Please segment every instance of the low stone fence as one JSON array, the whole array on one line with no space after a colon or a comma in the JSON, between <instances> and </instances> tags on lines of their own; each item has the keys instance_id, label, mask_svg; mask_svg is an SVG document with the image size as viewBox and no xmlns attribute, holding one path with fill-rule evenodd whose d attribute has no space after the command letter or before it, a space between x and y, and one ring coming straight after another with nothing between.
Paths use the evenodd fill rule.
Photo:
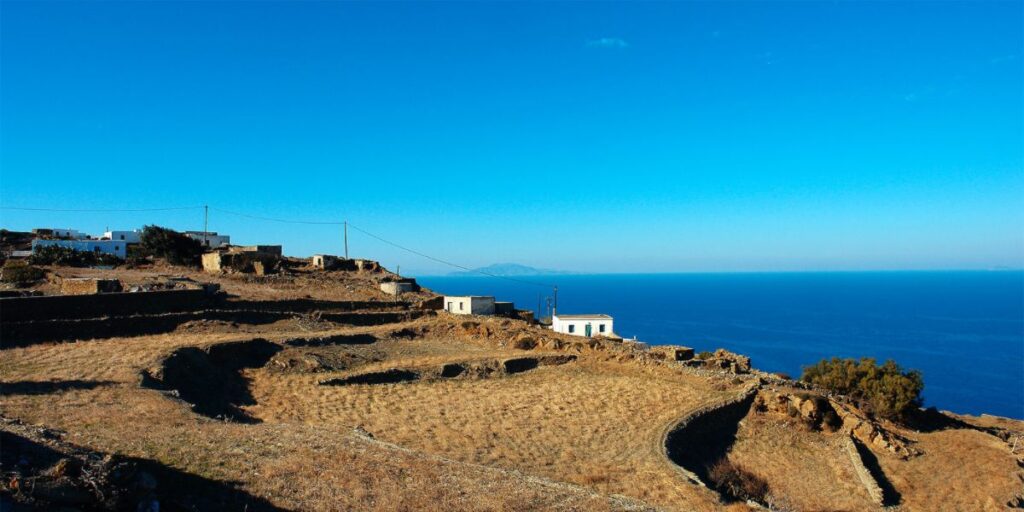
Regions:
<instances>
[{"instance_id":1,"label":"low stone fence","mask_svg":"<svg viewBox=\"0 0 1024 512\"><path fill-rule=\"evenodd\" d=\"M403 301L342 301L311 299L292 299L265 301L238 299L231 299L223 302L220 308L253 311L282 311L300 313L304 313L316 311L329 312L347 312L363 310L402 310L410 308L410 303Z\"/></svg>"},{"instance_id":2,"label":"low stone fence","mask_svg":"<svg viewBox=\"0 0 1024 512\"><path fill-rule=\"evenodd\" d=\"M195 311L209 308L215 305L218 299L203 289L187 289L183 290L167 290L133 293L109 293L86 295L70 295L0 298L0 323L57 320L69 320L115 316L123 316Z\"/></svg>"},{"instance_id":3,"label":"low stone fence","mask_svg":"<svg viewBox=\"0 0 1024 512\"><path fill-rule=\"evenodd\" d=\"M680 420L665 434L663 442L667 458L693 482L705 486L707 477L706 466L716 461L727 453L735 439L739 421L748 413L759 387L755 384L745 389L732 398L699 408Z\"/></svg>"},{"instance_id":4,"label":"low stone fence","mask_svg":"<svg viewBox=\"0 0 1024 512\"><path fill-rule=\"evenodd\" d=\"M171 332L189 321L219 321L253 325L266 324L300 316L297 312L208 309L197 311L144 315L116 316L96 318L49 320L0 323L0 349L31 345L37 343L142 336ZM320 320L355 326L373 326L412 320L431 313L427 311L387 311L383 312L357 312L325 313L319 316Z\"/></svg>"}]
</instances>

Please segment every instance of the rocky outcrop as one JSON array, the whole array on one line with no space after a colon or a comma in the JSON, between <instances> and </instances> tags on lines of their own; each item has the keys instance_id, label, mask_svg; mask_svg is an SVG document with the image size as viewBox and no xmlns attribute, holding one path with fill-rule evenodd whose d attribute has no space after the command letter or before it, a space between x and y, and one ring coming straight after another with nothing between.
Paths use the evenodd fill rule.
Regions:
<instances>
[{"instance_id":1,"label":"rocky outcrop","mask_svg":"<svg viewBox=\"0 0 1024 512\"><path fill-rule=\"evenodd\" d=\"M718 349L712 353L704 352L696 355L694 359L687 361L686 365L691 367L718 370L724 370L734 374L746 374L751 372L751 360L749 357L730 352L724 349Z\"/></svg>"},{"instance_id":2,"label":"rocky outcrop","mask_svg":"<svg viewBox=\"0 0 1024 512\"><path fill-rule=\"evenodd\" d=\"M869 418L862 412L850 406L830 399L830 403L842 421L841 429L851 435L865 445L900 458L905 459L918 455L921 453L911 445L910 441L886 429L876 421Z\"/></svg>"},{"instance_id":3,"label":"rocky outcrop","mask_svg":"<svg viewBox=\"0 0 1024 512\"><path fill-rule=\"evenodd\" d=\"M100 452L73 445L65 440L64 432L26 425L17 420L0 418L0 472L4 477L0 484L0 510L120 511L197 510L230 510L271 511L280 510L265 499L251 495L229 482L219 482L170 467L158 461Z\"/></svg>"},{"instance_id":4,"label":"rocky outcrop","mask_svg":"<svg viewBox=\"0 0 1024 512\"><path fill-rule=\"evenodd\" d=\"M656 359L670 361L684 361L693 359L695 353L693 348L676 345L657 345L649 348L650 356Z\"/></svg>"},{"instance_id":5,"label":"rocky outcrop","mask_svg":"<svg viewBox=\"0 0 1024 512\"><path fill-rule=\"evenodd\" d=\"M759 412L773 413L779 415L783 415L801 422L808 427L815 430L835 431L842 426L842 421L830 403L828 399L817 394L802 392L792 393L763 390L758 394L753 407Z\"/></svg>"}]
</instances>

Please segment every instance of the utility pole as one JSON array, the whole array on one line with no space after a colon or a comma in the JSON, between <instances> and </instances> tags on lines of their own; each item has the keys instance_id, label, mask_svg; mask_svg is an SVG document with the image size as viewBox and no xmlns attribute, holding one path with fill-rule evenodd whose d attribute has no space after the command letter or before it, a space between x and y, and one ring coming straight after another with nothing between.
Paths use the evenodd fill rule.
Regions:
<instances>
[{"instance_id":1,"label":"utility pole","mask_svg":"<svg viewBox=\"0 0 1024 512\"><path fill-rule=\"evenodd\" d=\"M554 285L553 289L553 293L554 301L552 311L552 317L556 316L557 314L558 298L558 287Z\"/></svg>"},{"instance_id":2,"label":"utility pole","mask_svg":"<svg viewBox=\"0 0 1024 512\"><path fill-rule=\"evenodd\" d=\"M347 221L348 220L344 221L344 242L345 260L349 259L348 245L347 228Z\"/></svg>"},{"instance_id":3,"label":"utility pole","mask_svg":"<svg viewBox=\"0 0 1024 512\"><path fill-rule=\"evenodd\" d=\"M204 247L208 247L209 244L208 239L208 205L204 205L204 222L203 243Z\"/></svg>"}]
</instances>

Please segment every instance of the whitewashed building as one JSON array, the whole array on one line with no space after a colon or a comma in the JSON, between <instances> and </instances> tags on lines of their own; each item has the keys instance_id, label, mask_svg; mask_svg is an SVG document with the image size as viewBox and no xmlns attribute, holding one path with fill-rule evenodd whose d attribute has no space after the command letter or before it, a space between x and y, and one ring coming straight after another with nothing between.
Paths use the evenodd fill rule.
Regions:
<instances>
[{"instance_id":1,"label":"whitewashed building","mask_svg":"<svg viewBox=\"0 0 1024 512\"><path fill-rule=\"evenodd\" d=\"M554 315L552 318L552 329L557 332L572 335L589 337L598 336L614 336L613 323L613 317L603 314L582 314L580 315Z\"/></svg>"},{"instance_id":2,"label":"whitewashed building","mask_svg":"<svg viewBox=\"0 0 1024 512\"><path fill-rule=\"evenodd\" d=\"M140 243L141 232L139 230L127 231L106 231L102 237L105 239L124 242L126 244L136 244Z\"/></svg>"},{"instance_id":3,"label":"whitewashed building","mask_svg":"<svg viewBox=\"0 0 1024 512\"><path fill-rule=\"evenodd\" d=\"M216 232L187 231L183 234L204 244L205 247L213 249L219 248L225 246L230 245L230 235L220 235Z\"/></svg>"},{"instance_id":4,"label":"whitewashed building","mask_svg":"<svg viewBox=\"0 0 1024 512\"><path fill-rule=\"evenodd\" d=\"M495 298L492 296L445 296L444 310L450 313L466 315L494 315L495 311Z\"/></svg>"}]
</instances>

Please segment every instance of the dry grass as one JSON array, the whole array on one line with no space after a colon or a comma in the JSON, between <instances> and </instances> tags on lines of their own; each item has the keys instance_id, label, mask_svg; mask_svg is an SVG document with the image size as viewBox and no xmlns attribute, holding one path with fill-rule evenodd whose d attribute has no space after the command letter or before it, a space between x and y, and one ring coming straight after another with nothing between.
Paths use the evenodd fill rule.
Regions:
<instances>
[{"instance_id":1,"label":"dry grass","mask_svg":"<svg viewBox=\"0 0 1024 512\"><path fill-rule=\"evenodd\" d=\"M680 375L651 378L618 363L583 361L558 367L543 367L526 373L486 379L461 379L381 385L317 386L317 382L332 374L283 374L257 370L249 372L258 404L246 411L269 422L360 426L381 440L460 461L510 469L592 487L603 492L633 496L664 507L707 505L707 496L680 481L675 470L663 459L660 436L662 427L688 411L722 396L722 392L711 389L706 380ZM478 355L471 344L447 357L428 358L432 364L466 360L468 354ZM405 358L370 365L362 371L411 363ZM453 346L453 341L417 341L418 346Z\"/></svg>"},{"instance_id":2,"label":"dry grass","mask_svg":"<svg viewBox=\"0 0 1024 512\"><path fill-rule=\"evenodd\" d=\"M328 424L319 425L237 424L220 422L193 414L186 405L137 386L137 371L157 362L158 357L173 348L231 339L233 335L171 335L39 346L5 351L0 367L0 378L5 383L32 381L92 381L105 383L91 389L69 390L52 394L5 394L0 404L5 415L67 431L70 442L95 449L162 461L169 466L212 479L240 482L246 490L285 508L319 510L352 509L403 510L426 509L446 504L472 510L543 509L622 509L636 506L628 501L606 498L580 488L490 468L468 465L415 453L354 435L350 428Z\"/></svg>"},{"instance_id":3,"label":"dry grass","mask_svg":"<svg viewBox=\"0 0 1024 512\"><path fill-rule=\"evenodd\" d=\"M906 461L883 456L878 457L880 464L902 496L902 507L911 510L991 511L1008 509L1007 503L1024 493L1024 471L1010 454L1010 447L1000 439L978 431L957 429L926 433L906 433L924 454Z\"/></svg>"},{"instance_id":4,"label":"dry grass","mask_svg":"<svg viewBox=\"0 0 1024 512\"><path fill-rule=\"evenodd\" d=\"M0 355L1 414L68 432L67 441L101 451L157 460L169 466L215 480L237 482L245 490L284 508L307 510L568 510L622 510L653 506L668 510L745 510L745 504L720 505L713 492L688 482L664 455L663 437L679 418L703 406L734 396L744 382L633 359L614 347L587 348L577 339L563 349L579 355L577 362L509 375L422 380L400 384L321 386L321 380L392 368L435 368L450 362L485 361L559 353L550 342L531 352L509 348L530 330L517 323L494 319L464 325L467 319L443 315L400 324L355 328L321 325L316 333L294 319L258 326L212 322L185 326L170 334L6 349ZM226 423L195 414L187 404L139 385L139 371L155 366L176 348L263 337L272 341L343 334L371 334L378 340L372 344L290 348L280 354L333 356L347 365L343 371L283 371L269 367L243 370L256 403L244 409L263 424ZM750 413L741 425L728 460L768 483L772 497L794 510L867 510L873 508L835 434L815 432L768 414ZM903 510L996 510L1020 493L1021 470L1005 441L972 429L905 434L925 454L905 461L879 453L880 465L902 496ZM313 274L253 281L236 277L184 272L194 278L220 282L227 291L252 299L311 297L336 300L383 298L371 277L354 275L335 281ZM75 386L32 394L10 384L36 381L77 382ZM153 277L153 271L118 271L128 283ZM408 339L389 336L405 326L417 335ZM1019 423L985 419L999 428L1019 428ZM92 275L110 271L74 269L67 274ZM354 426L373 434L374 440L354 432Z\"/></svg>"},{"instance_id":5,"label":"dry grass","mask_svg":"<svg viewBox=\"0 0 1024 512\"><path fill-rule=\"evenodd\" d=\"M767 481L772 501L783 503L794 510L867 510L876 508L858 478L847 454L838 437L843 434L830 434L811 431L792 420L752 412L743 420L729 459Z\"/></svg>"}]
</instances>

